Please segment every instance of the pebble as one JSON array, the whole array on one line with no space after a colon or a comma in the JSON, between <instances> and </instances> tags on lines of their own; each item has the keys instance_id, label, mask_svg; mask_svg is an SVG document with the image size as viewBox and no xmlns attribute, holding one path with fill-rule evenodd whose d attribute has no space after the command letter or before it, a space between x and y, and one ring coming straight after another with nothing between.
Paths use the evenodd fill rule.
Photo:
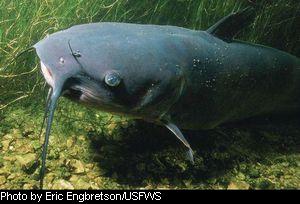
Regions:
<instances>
[{"instance_id":1,"label":"pebble","mask_svg":"<svg viewBox=\"0 0 300 204\"><path fill-rule=\"evenodd\" d=\"M26 168L26 169L31 167L37 160L36 159L36 154L32 153L28 153L30 154L20 155L16 156L17 163L18 162L21 166L22 168Z\"/></svg>"},{"instance_id":2,"label":"pebble","mask_svg":"<svg viewBox=\"0 0 300 204\"><path fill-rule=\"evenodd\" d=\"M10 146L11 142L10 140L3 140L2 143L2 147L3 151L8 151Z\"/></svg>"},{"instance_id":3,"label":"pebble","mask_svg":"<svg viewBox=\"0 0 300 204\"><path fill-rule=\"evenodd\" d=\"M70 162L70 166L74 168L74 173L79 174L81 174L85 172L84 164L80 161L78 160L73 159L75 160L71 160Z\"/></svg>"},{"instance_id":4,"label":"pebble","mask_svg":"<svg viewBox=\"0 0 300 204\"><path fill-rule=\"evenodd\" d=\"M227 189L232 190L248 190L250 187L251 186L247 183L243 181L235 181L237 182L232 182L228 185Z\"/></svg>"},{"instance_id":5,"label":"pebble","mask_svg":"<svg viewBox=\"0 0 300 204\"><path fill-rule=\"evenodd\" d=\"M5 184L6 182L6 177L4 176L0 176L0 185L1 185ZM1 189L1 186L0 187Z\"/></svg>"},{"instance_id":6,"label":"pebble","mask_svg":"<svg viewBox=\"0 0 300 204\"><path fill-rule=\"evenodd\" d=\"M69 140L68 138L66 144L68 148L70 148L74 146L75 142L73 138L69 138Z\"/></svg>"},{"instance_id":7,"label":"pebble","mask_svg":"<svg viewBox=\"0 0 300 204\"><path fill-rule=\"evenodd\" d=\"M61 190L74 190L74 186L69 182L65 180L61 179L57 180L56 180L53 185L52 188L52 189Z\"/></svg>"}]
</instances>

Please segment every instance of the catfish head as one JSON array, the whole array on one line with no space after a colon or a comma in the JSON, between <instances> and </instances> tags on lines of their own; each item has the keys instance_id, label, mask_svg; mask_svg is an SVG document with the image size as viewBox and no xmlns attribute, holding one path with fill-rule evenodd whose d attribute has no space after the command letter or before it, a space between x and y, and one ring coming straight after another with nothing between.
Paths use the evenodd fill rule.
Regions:
<instances>
[{"instance_id":1,"label":"catfish head","mask_svg":"<svg viewBox=\"0 0 300 204\"><path fill-rule=\"evenodd\" d=\"M184 88L184 76L180 62L165 43L166 37L160 34L156 34L147 26L139 26L131 24L105 23L90 24L75 26L69 29L52 34L34 45L34 47L40 59L43 76L50 87L50 93L46 112L44 120L48 116L44 147L42 156L41 187L45 169L45 162L50 131L55 108L59 97L63 96L82 104L94 107L100 110L120 115L124 115L160 124L164 124L177 135L180 131L166 121L168 111L171 107L179 98ZM185 141L189 149L190 148L188 144L182 136L181 140Z\"/></svg>"},{"instance_id":2,"label":"catfish head","mask_svg":"<svg viewBox=\"0 0 300 204\"><path fill-rule=\"evenodd\" d=\"M57 99L61 95L75 101L108 112L121 115L126 115L151 121L159 121L178 98L184 86L183 73L179 66L174 64L169 63L171 60L161 55L164 51L160 44L156 45L135 35L131 32L124 30L124 25L120 26L119 32L123 32L127 37L127 41L118 33L106 31L122 24L104 24L105 25L97 24L92 24L77 26L71 28L51 35L39 42L34 46L41 61L41 69L45 79L53 91L51 98Z\"/></svg>"}]
</instances>

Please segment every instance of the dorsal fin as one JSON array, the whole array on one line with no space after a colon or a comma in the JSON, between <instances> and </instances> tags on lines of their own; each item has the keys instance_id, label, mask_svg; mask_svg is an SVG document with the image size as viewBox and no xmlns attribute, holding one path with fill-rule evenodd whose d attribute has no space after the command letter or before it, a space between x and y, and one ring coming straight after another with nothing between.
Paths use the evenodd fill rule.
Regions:
<instances>
[{"instance_id":1,"label":"dorsal fin","mask_svg":"<svg viewBox=\"0 0 300 204\"><path fill-rule=\"evenodd\" d=\"M256 15L255 9L252 7L247 7L245 9L235 13L233 13L223 18L215 24L208 29L207 32L219 38L226 40L232 40L235 35L239 33L242 29L246 27L252 23Z\"/></svg>"}]
</instances>

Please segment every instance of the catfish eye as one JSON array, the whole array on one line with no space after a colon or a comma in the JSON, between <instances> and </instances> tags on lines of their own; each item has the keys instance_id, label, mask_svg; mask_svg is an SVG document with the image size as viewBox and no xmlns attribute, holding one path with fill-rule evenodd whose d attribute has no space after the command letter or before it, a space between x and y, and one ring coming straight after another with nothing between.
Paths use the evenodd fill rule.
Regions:
<instances>
[{"instance_id":1,"label":"catfish eye","mask_svg":"<svg viewBox=\"0 0 300 204\"><path fill-rule=\"evenodd\" d=\"M115 87L119 85L121 81L121 78L118 72L113 71L108 73L105 76L105 83L110 86L113 87Z\"/></svg>"}]
</instances>

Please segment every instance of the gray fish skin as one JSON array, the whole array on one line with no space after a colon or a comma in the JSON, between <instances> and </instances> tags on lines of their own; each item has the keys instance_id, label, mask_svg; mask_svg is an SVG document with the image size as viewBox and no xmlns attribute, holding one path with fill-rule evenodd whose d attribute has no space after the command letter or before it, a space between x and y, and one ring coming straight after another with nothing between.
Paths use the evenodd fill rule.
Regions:
<instances>
[{"instance_id":1,"label":"gray fish skin","mask_svg":"<svg viewBox=\"0 0 300 204\"><path fill-rule=\"evenodd\" d=\"M186 64L187 49L185 45L192 33L196 36L198 32L186 29L168 26L144 25L117 23L98 23L75 26L67 30L55 33L34 45L41 60L51 72L56 81L61 78L66 79L72 77L71 83L66 82L70 88L74 87L75 80L78 90L78 81L85 90L92 89L94 96L93 98L87 95L81 96L80 101L104 110L116 113L128 115L137 118L141 118L152 121L155 121L163 115L178 98L182 88L181 84L183 80L183 71L182 66ZM113 70L118 71L122 79L122 83L120 87L115 88L107 87L103 80L107 72ZM69 42L73 50L80 50L81 56L78 60L82 67L71 57L67 41ZM59 58L64 58L65 64L63 65L59 64ZM67 93L66 96L78 101L78 99Z\"/></svg>"},{"instance_id":2,"label":"gray fish skin","mask_svg":"<svg viewBox=\"0 0 300 204\"><path fill-rule=\"evenodd\" d=\"M47 125L42 156L42 165L40 173L40 188L43 188L43 180L46 168L47 149L54 113L59 97L62 95L74 101L97 108L104 111L144 120L165 126L180 140L187 150L187 158L194 164L193 151L191 146L179 129L210 129L222 124L256 116L274 114L299 114L300 90L300 59L282 51L267 47L234 40L232 39L240 30L251 22L255 13L252 8L247 8L239 12L230 14L222 19L206 31L198 31L172 26L145 25L120 23L98 23L79 25L50 35L33 46L36 50L41 62L41 69L47 83L51 86L45 113L44 122L47 118Z\"/></svg>"},{"instance_id":3,"label":"gray fish skin","mask_svg":"<svg viewBox=\"0 0 300 204\"><path fill-rule=\"evenodd\" d=\"M40 58L44 62L54 75L59 71L57 78L67 78L83 72L89 77L77 79L86 85L86 89L91 89L95 92L96 98L85 96L81 97L80 101L106 111L152 121L157 121L164 117L172 121L181 128L188 129L202 129L213 128L223 123L269 113L299 110L299 59L287 53L271 48L239 41L233 41L227 42L204 31L197 31L171 26L144 25L119 23L96 23L75 26L69 29L55 33L35 45ZM111 90L104 85L103 79L109 70L116 70L121 74L123 87L118 90ZM79 50L81 55L78 59L83 68L71 57L67 42L69 41L73 50ZM66 63L62 69L58 63L60 57L64 57ZM149 97L149 91L153 93ZM71 94L66 96L72 98Z\"/></svg>"},{"instance_id":4,"label":"gray fish skin","mask_svg":"<svg viewBox=\"0 0 300 204\"><path fill-rule=\"evenodd\" d=\"M221 124L261 115L298 113L300 109L300 59L282 51L272 48L260 45L235 40L227 42L213 36L205 32L200 32L198 39L194 38L190 46L190 56L188 60L189 65L185 69L186 83L185 88L180 98L172 108L170 114L173 122L186 129L211 129ZM195 52L192 50L200 50Z\"/></svg>"}]
</instances>

